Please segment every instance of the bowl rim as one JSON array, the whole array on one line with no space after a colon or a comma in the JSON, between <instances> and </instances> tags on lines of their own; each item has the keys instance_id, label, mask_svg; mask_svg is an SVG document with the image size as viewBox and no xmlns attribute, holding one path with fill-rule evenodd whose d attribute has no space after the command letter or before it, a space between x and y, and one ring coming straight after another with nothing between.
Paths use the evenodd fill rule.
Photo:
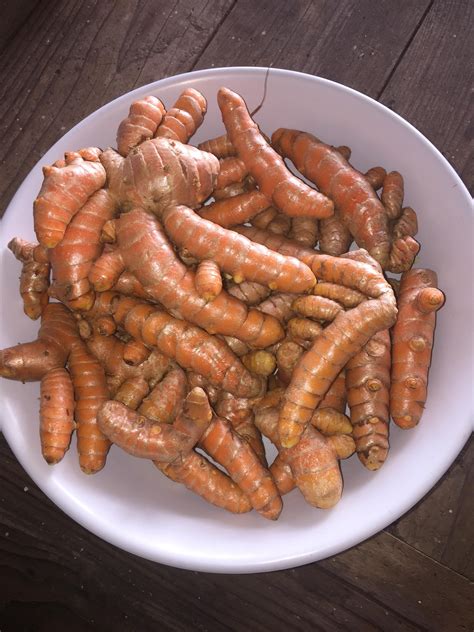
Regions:
<instances>
[{"instance_id":1,"label":"bowl rim","mask_svg":"<svg viewBox=\"0 0 474 632\"><path fill-rule=\"evenodd\" d=\"M268 559L256 561L245 561L238 565L221 560L189 559L184 555L177 559L175 551L171 555L165 550L161 551L161 555L150 555L150 551L120 535L119 531L110 532L105 524L98 523L95 516L71 500L64 490L50 485L47 477L41 480L32 474L29 462L18 456L15 450L15 437L9 430L9 424L1 422L8 417L8 406L0 415L0 427L8 443L21 465L38 486L59 508L80 525L104 540L122 549L153 561L188 570L221 573L251 573L287 569L329 557L364 541L403 515L426 495L445 473L457 457L470 435L469 427L459 436L457 452L440 459L429 482L419 489L415 499L410 497L405 503L400 504L396 516L387 521L387 517L382 515L370 522L370 526L363 531L346 538L344 546L327 546L322 556L312 550L304 554L285 556L279 552ZM5 216L15 204L15 199L25 185L30 175L38 170L47 153L54 150L57 144L82 127L87 125L92 118L123 102L130 103L138 94L151 93L169 86L202 78L219 76L226 77L243 73L249 75L276 74L294 79L302 78L326 85L343 93L348 93L379 109L405 127L421 141L443 164L457 184L467 204L471 205L471 198L466 187L453 167L437 148L418 130L410 123L386 106L372 98L352 88L331 80L306 73L289 69L258 66L230 66L192 71L171 76L138 87L108 102L85 117L59 138L33 167L20 186L7 207ZM0 380L4 385L7 380ZM0 225L0 236L3 231Z\"/></svg>"}]
</instances>

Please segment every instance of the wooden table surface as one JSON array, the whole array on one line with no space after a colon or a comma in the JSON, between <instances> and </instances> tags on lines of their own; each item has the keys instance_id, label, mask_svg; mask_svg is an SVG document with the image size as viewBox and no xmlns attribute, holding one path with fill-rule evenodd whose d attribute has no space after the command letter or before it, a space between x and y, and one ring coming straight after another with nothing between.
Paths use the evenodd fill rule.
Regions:
<instances>
[{"instance_id":1,"label":"wooden table surface","mask_svg":"<svg viewBox=\"0 0 474 632\"><path fill-rule=\"evenodd\" d=\"M469 187L474 184L473 162L468 160L472 128L469 92L472 85L472 33L474 6L473 0L330 0L306 1L194 0L159 1L93 0L3 0L0 28L1 115L0 208L3 212L20 183L44 152L73 125L108 101L136 87L184 71L218 66L251 65L284 67L339 81L377 99L410 121L440 149ZM173 630L472 630L474 626L472 605L474 566L472 543L474 445L467 446L437 486L410 512L376 536L335 557L292 570L254 575L217 575L178 570L137 558L91 535L56 508L27 476L1 437L0 444L0 630Z\"/></svg>"}]
</instances>

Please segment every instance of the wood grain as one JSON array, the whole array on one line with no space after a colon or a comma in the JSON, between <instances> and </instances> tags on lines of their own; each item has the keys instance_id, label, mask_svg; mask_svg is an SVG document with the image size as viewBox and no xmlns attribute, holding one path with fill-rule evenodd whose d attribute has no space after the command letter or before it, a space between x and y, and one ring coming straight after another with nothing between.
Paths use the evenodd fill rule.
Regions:
<instances>
[{"instance_id":1,"label":"wood grain","mask_svg":"<svg viewBox=\"0 0 474 632\"><path fill-rule=\"evenodd\" d=\"M389 0L374 2L370 0L313 1L277 2L266 0L256 3L251 0L242 0L234 6L214 38L196 64L197 69L211 66L248 65L272 66L291 69L326 77L362 91L370 96L376 97L412 36L430 4L429 0L406 0L402 3Z\"/></svg>"},{"instance_id":2,"label":"wood grain","mask_svg":"<svg viewBox=\"0 0 474 632\"><path fill-rule=\"evenodd\" d=\"M468 31L473 9L469 0L406 0L402 3L347 0L238 1L92 0L86 2L41 0L28 2L7 3L9 20L0 57L0 214L29 169L64 132L103 103L139 85L194 68L242 64L289 67L342 82L381 100L414 123L442 149L468 183L474 180L467 147L472 134L467 94L468 60L472 50ZM471 443L440 483L415 508L386 531L335 558L291 570L257 575L217 575L182 571L137 558L93 536L60 511L27 476L0 435L0 632L111 629L131 631L246 630L397 630L471 630L473 623L469 578L473 575L472 524L473 448Z\"/></svg>"},{"instance_id":3,"label":"wood grain","mask_svg":"<svg viewBox=\"0 0 474 632\"><path fill-rule=\"evenodd\" d=\"M472 517L474 513L474 498L472 492L474 488L474 441L471 439L449 471L432 491L405 516L388 529L391 534L409 544L413 547L474 581L474 545L472 535Z\"/></svg>"},{"instance_id":4,"label":"wood grain","mask_svg":"<svg viewBox=\"0 0 474 632\"><path fill-rule=\"evenodd\" d=\"M472 26L474 22L474 3L469 0L436 0L427 15L380 97L381 102L394 110L409 121L434 143L461 176L467 186L473 191L474 183L472 143L474 137L472 88L474 76Z\"/></svg>"},{"instance_id":5,"label":"wood grain","mask_svg":"<svg viewBox=\"0 0 474 632\"><path fill-rule=\"evenodd\" d=\"M188 0L153 2L141 2L128 0L79 2L67 0L58 3L42 0L36 6L14 39L0 57L0 74L3 78L0 87L0 217L22 180L48 148L76 123L105 103L133 88L167 76L190 70L232 4L232 0L219 0L211 3L204 0Z\"/></svg>"}]
</instances>

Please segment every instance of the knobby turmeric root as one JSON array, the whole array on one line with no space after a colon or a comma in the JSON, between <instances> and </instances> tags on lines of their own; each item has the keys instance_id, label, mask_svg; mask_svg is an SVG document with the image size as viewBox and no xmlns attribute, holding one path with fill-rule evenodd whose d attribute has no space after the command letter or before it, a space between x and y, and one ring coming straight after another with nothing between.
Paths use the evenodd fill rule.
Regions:
<instances>
[{"instance_id":1,"label":"knobby turmeric root","mask_svg":"<svg viewBox=\"0 0 474 632\"><path fill-rule=\"evenodd\" d=\"M444 303L444 295L437 287L437 274L429 269L413 269L402 275L398 299L398 316L392 332L392 358L390 400L390 413L394 422L401 428L411 428L419 423L426 403L428 375L431 358L436 316L436 312Z\"/></svg>"},{"instance_id":2,"label":"knobby turmeric root","mask_svg":"<svg viewBox=\"0 0 474 632\"><path fill-rule=\"evenodd\" d=\"M24 312L27 316L33 320L38 319L41 315L44 308L49 302L48 293L50 270L50 266L46 249L33 243L28 242L19 238L14 238L9 242L8 247L12 252L17 260L23 264L20 279L20 294L23 300Z\"/></svg>"},{"instance_id":3,"label":"knobby turmeric root","mask_svg":"<svg viewBox=\"0 0 474 632\"><path fill-rule=\"evenodd\" d=\"M122 156L126 157L134 147L153 137L165 114L165 109L162 103L157 97L151 96L147 96L142 99L133 102L130 108L128 117L121 122L118 129L116 139L118 151Z\"/></svg>"},{"instance_id":4,"label":"knobby turmeric root","mask_svg":"<svg viewBox=\"0 0 474 632\"><path fill-rule=\"evenodd\" d=\"M101 407L98 418L100 428L111 441L133 456L149 459L163 463L171 463L180 456L184 456L194 447L210 424L212 417L212 412L205 394L199 387L191 391L185 401L182 411L176 418L173 424L157 422L152 422L142 415L128 408L119 402L109 400Z\"/></svg>"},{"instance_id":5,"label":"knobby turmeric root","mask_svg":"<svg viewBox=\"0 0 474 632\"><path fill-rule=\"evenodd\" d=\"M97 158L93 160L85 159L77 152L70 152L65 154L65 165L60 167L54 166L47 166L43 168L44 180L40 191L34 203L34 227L39 244L47 248L52 248L60 242L71 219L86 202L91 195L105 184L106 176L105 170Z\"/></svg>"},{"instance_id":6,"label":"knobby turmeric root","mask_svg":"<svg viewBox=\"0 0 474 632\"><path fill-rule=\"evenodd\" d=\"M70 376L65 368L57 368L49 371L42 377L40 391L40 438L43 457L50 464L55 464L61 461L69 447L72 433L75 427L74 418L74 392Z\"/></svg>"},{"instance_id":7,"label":"knobby turmeric root","mask_svg":"<svg viewBox=\"0 0 474 632\"><path fill-rule=\"evenodd\" d=\"M165 113L162 121L159 125L155 133L155 137L165 137L174 140L179 141L184 144L189 141L203 121L204 116L207 110L207 104L206 100L202 94L193 88L187 88L182 93L172 108Z\"/></svg>"},{"instance_id":8,"label":"knobby turmeric root","mask_svg":"<svg viewBox=\"0 0 474 632\"><path fill-rule=\"evenodd\" d=\"M222 87L218 93L218 102L229 139L235 148L239 157L247 167L249 172L256 180L262 193L272 200L273 204L289 216L301 216L321 218L331 216L334 211L333 203L326 197L308 186L289 172L281 158L266 141L260 133L257 126L250 117L244 101L240 96L228 89Z\"/></svg>"},{"instance_id":9,"label":"knobby turmeric root","mask_svg":"<svg viewBox=\"0 0 474 632\"><path fill-rule=\"evenodd\" d=\"M357 453L362 464L370 470L375 470L381 467L387 458L389 447L388 437L389 433L389 404L391 349L390 335L388 330L383 330L376 333L368 342L359 353L354 356L346 365L346 380L347 396Z\"/></svg>"}]
</instances>

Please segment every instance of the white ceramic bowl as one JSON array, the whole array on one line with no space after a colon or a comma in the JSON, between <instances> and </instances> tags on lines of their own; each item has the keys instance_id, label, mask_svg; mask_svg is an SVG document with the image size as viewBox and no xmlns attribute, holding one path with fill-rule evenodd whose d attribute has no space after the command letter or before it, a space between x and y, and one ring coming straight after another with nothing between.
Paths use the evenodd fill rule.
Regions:
<instances>
[{"instance_id":1,"label":"white ceramic bowl","mask_svg":"<svg viewBox=\"0 0 474 632\"><path fill-rule=\"evenodd\" d=\"M406 202L419 212L421 251L415 265L436 269L448 302L439 314L426 412L419 427L408 432L391 427L391 454L381 470L373 474L362 467L356 457L343 464L345 486L342 501L331 511L316 510L306 505L297 491L284 498L284 511L276 524L264 520L254 512L236 517L206 504L201 499L163 477L146 461L132 458L113 446L105 470L90 478L82 474L78 466L74 442L63 462L51 469L42 459L38 434L38 385L0 380L2 430L20 463L44 492L72 518L97 535L122 548L149 559L186 569L238 573L266 571L293 567L339 553L379 531L407 511L437 482L458 454L472 429L472 286L472 202L462 182L441 154L415 129L391 111L366 96L327 80L290 71L272 69L269 75L266 102L255 118L267 134L281 126L305 129L335 145L348 144L353 150L352 161L361 171L378 164L403 172L406 184ZM104 147L115 143L115 130L134 99L154 93L169 106L184 88L191 85L204 93L210 105L205 122L192 141L197 142L224 132L216 103L216 90L224 84L243 95L251 111L262 98L266 68L226 68L201 71L165 79L138 89L111 102L78 124L53 146L30 173L14 197L0 226L1 270L0 348L35 338L38 325L23 317L18 290L19 265L5 247L10 238L16 235L33 239L32 202L42 182L41 167L60 157L64 151L95 144Z\"/></svg>"}]
</instances>

